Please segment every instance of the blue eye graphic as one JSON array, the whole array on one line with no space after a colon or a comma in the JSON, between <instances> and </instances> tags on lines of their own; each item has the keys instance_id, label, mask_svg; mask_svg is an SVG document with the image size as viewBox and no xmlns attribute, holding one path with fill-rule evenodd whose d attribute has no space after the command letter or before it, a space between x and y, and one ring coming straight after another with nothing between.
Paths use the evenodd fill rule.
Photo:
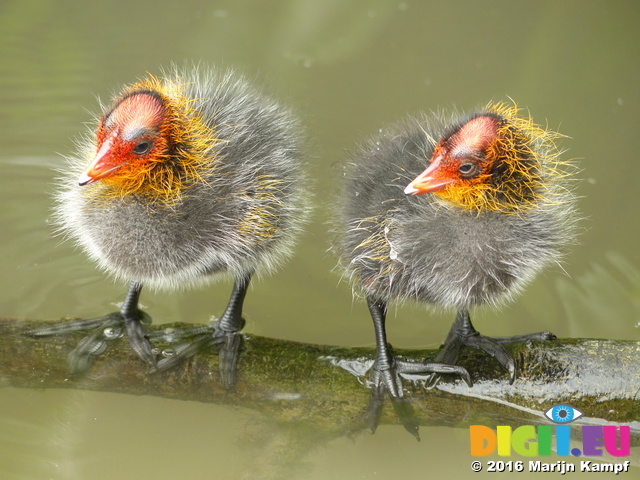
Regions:
<instances>
[{"instance_id":1,"label":"blue eye graphic","mask_svg":"<svg viewBox=\"0 0 640 480\"><path fill-rule=\"evenodd\" d=\"M548 409L544 414L548 419L556 423L562 424L569 423L583 416L583 413L577 409L572 407L568 405L556 405Z\"/></svg>"}]
</instances>

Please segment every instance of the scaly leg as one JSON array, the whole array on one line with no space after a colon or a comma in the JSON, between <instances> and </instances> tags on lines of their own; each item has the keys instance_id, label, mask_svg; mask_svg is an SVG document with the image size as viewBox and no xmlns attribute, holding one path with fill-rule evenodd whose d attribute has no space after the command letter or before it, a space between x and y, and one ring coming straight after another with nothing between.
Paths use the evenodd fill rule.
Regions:
<instances>
[{"instance_id":1,"label":"scaly leg","mask_svg":"<svg viewBox=\"0 0 640 480\"><path fill-rule=\"evenodd\" d=\"M252 275L252 271L241 275L237 276L234 285L228 304L221 318L217 321L203 333L202 328L195 328L193 336L186 332L182 334L180 338L191 337L191 341L178 345L174 349L175 355L161 359L158 363L158 370L167 370L205 349L217 344L221 344L219 355L219 365L223 383L230 388L236 383L237 364L242 346L243 339L240 333L245 324L242 314L243 304Z\"/></svg>"},{"instance_id":2,"label":"scaly leg","mask_svg":"<svg viewBox=\"0 0 640 480\"><path fill-rule=\"evenodd\" d=\"M556 338L551 332L545 331L531 334L508 337L489 337L481 335L472 324L468 310L460 309L441 350L436 357L436 361L452 365L456 363L461 349L465 347L472 347L480 350L495 358L498 362L509 374L510 383L514 383L516 372L516 364L515 360L509 351L505 349L504 344L520 343L535 340L541 341L552 340Z\"/></svg>"},{"instance_id":3,"label":"scaly leg","mask_svg":"<svg viewBox=\"0 0 640 480\"><path fill-rule=\"evenodd\" d=\"M367 303L374 325L376 340L376 355L371 376L371 395L368 409L367 422L369 427L373 432L377 428L383 404L385 390L389 392L395 411L406 430L419 439L418 425L409 402L404 396L401 374L453 373L461 376L470 387L471 379L465 368L452 365L437 363L415 363L397 360L393 355L391 347L387 342L385 323L386 319L387 306L386 302L367 297Z\"/></svg>"}]
</instances>

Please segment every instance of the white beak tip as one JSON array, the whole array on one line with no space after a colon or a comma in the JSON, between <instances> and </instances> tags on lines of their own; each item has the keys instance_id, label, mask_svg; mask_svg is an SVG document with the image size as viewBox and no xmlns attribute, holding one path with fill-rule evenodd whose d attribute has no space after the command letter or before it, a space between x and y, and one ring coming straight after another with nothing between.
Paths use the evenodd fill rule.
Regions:
<instances>
[{"instance_id":1,"label":"white beak tip","mask_svg":"<svg viewBox=\"0 0 640 480\"><path fill-rule=\"evenodd\" d=\"M78 181L79 185L82 186L92 182L94 180L84 172L79 176Z\"/></svg>"},{"instance_id":2,"label":"white beak tip","mask_svg":"<svg viewBox=\"0 0 640 480\"><path fill-rule=\"evenodd\" d=\"M411 183L404 189L404 193L407 195L413 195L417 193L418 191L418 189L414 188Z\"/></svg>"}]
</instances>

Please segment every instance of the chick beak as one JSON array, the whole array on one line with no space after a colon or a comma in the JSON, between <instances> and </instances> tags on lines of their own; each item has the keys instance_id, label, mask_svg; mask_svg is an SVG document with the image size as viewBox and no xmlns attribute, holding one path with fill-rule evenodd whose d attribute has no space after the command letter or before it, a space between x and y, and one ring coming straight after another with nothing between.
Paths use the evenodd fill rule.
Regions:
<instances>
[{"instance_id":1,"label":"chick beak","mask_svg":"<svg viewBox=\"0 0 640 480\"><path fill-rule=\"evenodd\" d=\"M437 175L442 165L442 155L434 158L428 168L417 177L405 188L404 193L408 195L418 195L437 191L454 182L456 180L452 178L436 178L435 175Z\"/></svg>"},{"instance_id":2,"label":"chick beak","mask_svg":"<svg viewBox=\"0 0 640 480\"><path fill-rule=\"evenodd\" d=\"M114 155L113 150L117 135L115 132L105 139L92 162L80 176L78 180L80 186L87 185L107 176L122 165L119 161L114 161Z\"/></svg>"}]
</instances>

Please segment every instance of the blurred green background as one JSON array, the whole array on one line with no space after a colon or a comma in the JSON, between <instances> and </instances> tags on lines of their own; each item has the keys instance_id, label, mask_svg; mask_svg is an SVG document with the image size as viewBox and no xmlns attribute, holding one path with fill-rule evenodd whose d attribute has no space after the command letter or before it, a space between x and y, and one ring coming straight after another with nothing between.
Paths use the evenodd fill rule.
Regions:
<instances>
[{"instance_id":1,"label":"blurred green background","mask_svg":"<svg viewBox=\"0 0 640 480\"><path fill-rule=\"evenodd\" d=\"M108 278L70 244L54 234L50 219L55 172L98 110L120 86L175 62L193 61L236 68L297 110L308 129L308 156L314 178L315 213L294 257L278 274L253 284L246 301L247 332L303 342L357 346L374 344L368 311L335 272L327 224L333 214L329 206L336 193L339 167L356 143L407 113L456 107L465 110L510 97L529 110L536 121L568 136L561 145L581 166L581 237L562 268L547 269L516 301L503 309L475 311L475 326L486 335L509 335L549 329L561 337L640 338L640 264L638 208L640 168L634 134L640 119L640 5L635 1L353 1L329 0L252 1L161 0L84 2L67 0L3 0L0 9L0 315L37 318L88 317L114 310L127 287ZM36 479L133 478L261 478L255 457L273 455L273 441L249 449L238 437L258 421L254 413L225 407L84 392L34 392L0 389L0 467L14 478ZM470 475L467 430L423 429L420 444L398 427L382 427L376 434L338 440L311 450L301 464L281 466L284 478L337 479L368 478L465 478ZM143 291L142 304L157 323L180 321L201 323L223 311L232 285L221 283L208 288L172 294ZM430 312L420 305L392 306L388 323L390 342L399 347L434 347L443 340L453 319L451 312Z\"/></svg>"}]
</instances>

